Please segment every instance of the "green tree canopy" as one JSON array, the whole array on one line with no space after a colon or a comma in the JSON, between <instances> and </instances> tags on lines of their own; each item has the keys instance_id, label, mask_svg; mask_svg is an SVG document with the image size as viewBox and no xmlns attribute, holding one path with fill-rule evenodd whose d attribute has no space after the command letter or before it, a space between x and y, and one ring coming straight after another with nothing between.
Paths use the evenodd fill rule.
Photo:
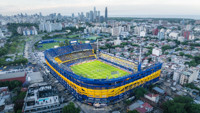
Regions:
<instances>
[{"instance_id":1,"label":"green tree canopy","mask_svg":"<svg viewBox=\"0 0 200 113\"><path fill-rule=\"evenodd\" d=\"M170 100L164 103L163 106L164 113L199 113L200 109L200 105L198 104L193 103L193 99L189 97L185 96L177 96L179 97L175 97L174 100Z\"/></svg>"},{"instance_id":2,"label":"green tree canopy","mask_svg":"<svg viewBox=\"0 0 200 113\"><path fill-rule=\"evenodd\" d=\"M63 107L62 112L65 113L80 113L80 109L75 107L74 103L72 102L71 101L68 105Z\"/></svg>"},{"instance_id":3,"label":"green tree canopy","mask_svg":"<svg viewBox=\"0 0 200 113\"><path fill-rule=\"evenodd\" d=\"M140 97L144 97L144 94L148 93L147 92L147 90L145 88L141 87L140 88L136 88L134 91L136 98L139 99Z\"/></svg>"},{"instance_id":4,"label":"green tree canopy","mask_svg":"<svg viewBox=\"0 0 200 113\"><path fill-rule=\"evenodd\" d=\"M133 111L129 111L126 113L140 113L138 111L134 110Z\"/></svg>"}]
</instances>

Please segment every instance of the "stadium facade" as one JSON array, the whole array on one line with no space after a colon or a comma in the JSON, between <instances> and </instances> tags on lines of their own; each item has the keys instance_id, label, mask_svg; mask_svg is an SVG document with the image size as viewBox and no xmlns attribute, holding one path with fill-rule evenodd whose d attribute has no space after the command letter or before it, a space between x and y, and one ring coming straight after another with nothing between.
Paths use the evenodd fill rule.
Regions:
<instances>
[{"instance_id":1,"label":"stadium facade","mask_svg":"<svg viewBox=\"0 0 200 113\"><path fill-rule=\"evenodd\" d=\"M162 64L158 62L150 67L146 67L146 69L142 70L138 67L142 65L140 65L136 62L131 61L127 59L116 57L108 53L100 51L98 57L94 54L94 50L90 44L76 44L78 45L60 47L58 48L49 49L45 51L45 57L47 66L52 74L66 89L70 90L74 97L80 101L84 103L93 104L97 103L104 104L111 104L119 101L123 99L128 95L129 95L132 90L137 87L142 87L147 86L158 81L160 76ZM81 76L75 74L71 71L70 66L79 63L86 61L95 60L95 59L109 64L127 71L131 72L131 74L124 76L116 78L106 79L92 79Z\"/></svg>"}]
</instances>

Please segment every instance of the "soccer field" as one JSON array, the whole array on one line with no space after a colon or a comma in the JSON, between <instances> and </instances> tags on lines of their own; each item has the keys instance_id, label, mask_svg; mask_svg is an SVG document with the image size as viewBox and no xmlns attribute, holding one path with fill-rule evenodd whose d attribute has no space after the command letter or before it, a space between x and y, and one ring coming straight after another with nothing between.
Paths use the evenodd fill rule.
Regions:
<instances>
[{"instance_id":1,"label":"soccer field","mask_svg":"<svg viewBox=\"0 0 200 113\"><path fill-rule=\"evenodd\" d=\"M89 62L88 62L76 65L71 66L71 70L76 74L87 78L96 79L106 79L108 76L108 79L121 77L122 76L128 75L129 73L125 71L110 65L97 60Z\"/></svg>"}]
</instances>

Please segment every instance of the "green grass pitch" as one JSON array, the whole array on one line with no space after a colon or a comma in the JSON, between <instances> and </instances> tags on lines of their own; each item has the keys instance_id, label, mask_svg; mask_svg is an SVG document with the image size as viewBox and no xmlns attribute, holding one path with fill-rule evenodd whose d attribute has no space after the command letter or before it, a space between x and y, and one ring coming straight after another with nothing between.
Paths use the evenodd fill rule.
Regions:
<instances>
[{"instance_id":1,"label":"green grass pitch","mask_svg":"<svg viewBox=\"0 0 200 113\"><path fill-rule=\"evenodd\" d=\"M79 64L71 66L71 70L76 74L87 78L96 79L107 79L108 76L108 79L121 77L127 75L129 75L129 73L125 71L110 65L97 60L94 60L94 61L82 63L83 64Z\"/></svg>"}]
</instances>

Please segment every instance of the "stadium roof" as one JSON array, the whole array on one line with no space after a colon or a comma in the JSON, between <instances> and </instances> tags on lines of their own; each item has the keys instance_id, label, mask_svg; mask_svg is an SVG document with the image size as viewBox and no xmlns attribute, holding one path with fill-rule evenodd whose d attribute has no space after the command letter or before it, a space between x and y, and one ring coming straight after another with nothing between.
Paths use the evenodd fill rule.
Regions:
<instances>
[{"instance_id":1,"label":"stadium roof","mask_svg":"<svg viewBox=\"0 0 200 113\"><path fill-rule=\"evenodd\" d=\"M15 78L24 77L26 72L16 72L12 73L0 74L0 80L8 79Z\"/></svg>"}]
</instances>

